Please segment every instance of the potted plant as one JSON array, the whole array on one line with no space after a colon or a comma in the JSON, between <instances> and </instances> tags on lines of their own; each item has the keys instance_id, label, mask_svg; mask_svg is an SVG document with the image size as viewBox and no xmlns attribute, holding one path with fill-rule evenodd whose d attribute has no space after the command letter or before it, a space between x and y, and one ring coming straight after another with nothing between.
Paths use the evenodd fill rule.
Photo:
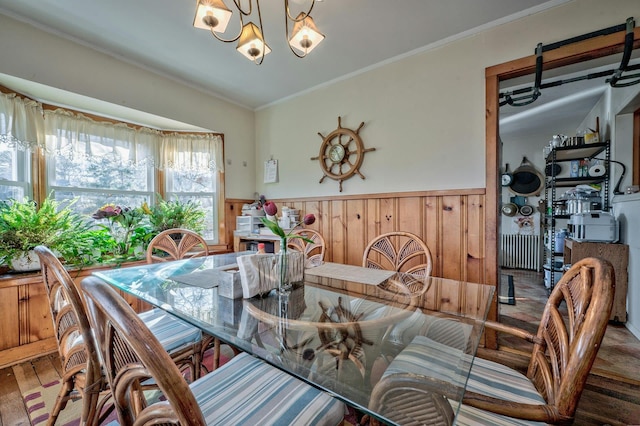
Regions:
<instances>
[{"instance_id":1,"label":"potted plant","mask_svg":"<svg viewBox=\"0 0 640 426\"><path fill-rule=\"evenodd\" d=\"M166 201L159 197L157 204L150 208L146 209L149 216L149 221L152 227L154 235L166 230L176 228L183 228L200 233L205 229L205 220L206 214L203 208L199 204L192 200L182 201L178 199Z\"/></svg>"},{"instance_id":2,"label":"potted plant","mask_svg":"<svg viewBox=\"0 0 640 426\"><path fill-rule=\"evenodd\" d=\"M76 264L86 262L88 253L92 251L91 242L86 236L92 226L87 219L70 208L77 200L60 203L48 196L38 208L37 203L26 198L22 201L13 199L0 201L0 264L7 265L17 271L36 270L40 268L38 257L32 251L37 245L45 245L60 256L66 262Z\"/></svg>"}]
</instances>

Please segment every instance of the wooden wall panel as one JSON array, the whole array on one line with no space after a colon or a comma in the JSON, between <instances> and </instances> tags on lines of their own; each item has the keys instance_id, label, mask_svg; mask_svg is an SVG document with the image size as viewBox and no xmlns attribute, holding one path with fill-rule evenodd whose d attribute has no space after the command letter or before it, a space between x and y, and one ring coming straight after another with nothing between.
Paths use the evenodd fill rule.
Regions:
<instances>
[{"instance_id":1,"label":"wooden wall panel","mask_svg":"<svg viewBox=\"0 0 640 426\"><path fill-rule=\"evenodd\" d=\"M273 199L279 206L288 205L301 210L301 214L314 213L318 222L310 227L322 233L327 244L326 260L339 263L361 265L363 252L368 242L378 235L393 231L405 231L414 233L423 239L432 252L433 276L484 283L486 278L484 189L438 191L350 196L337 196L330 199Z\"/></svg>"},{"instance_id":2,"label":"wooden wall panel","mask_svg":"<svg viewBox=\"0 0 640 426\"><path fill-rule=\"evenodd\" d=\"M359 200L350 200L346 201L346 227L348 238L348 249L346 253L346 263L353 265L360 265L362 261L362 255L368 242L366 239L366 201L361 199Z\"/></svg>"},{"instance_id":3,"label":"wooden wall panel","mask_svg":"<svg viewBox=\"0 0 640 426\"><path fill-rule=\"evenodd\" d=\"M441 208L442 220L442 231L443 235L441 252L442 262L442 276L447 278L456 279L462 279L462 270L466 269L462 264L461 258L463 247L464 231L461 221L461 197L457 195L451 196L443 196ZM464 264L466 264L466 255L465 260Z\"/></svg>"},{"instance_id":4,"label":"wooden wall panel","mask_svg":"<svg viewBox=\"0 0 640 426\"><path fill-rule=\"evenodd\" d=\"M465 281L485 283L485 264L482 260L485 258L484 249L484 229L485 219L483 201L483 197L476 195L469 195L467 198L467 214L468 216L466 234L467 248L467 262L466 269L467 273Z\"/></svg>"},{"instance_id":5,"label":"wooden wall panel","mask_svg":"<svg viewBox=\"0 0 640 426\"><path fill-rule=\"evenodd\" d=\"M29 319L28 338L20 344L31 343L53 336L53 324L51 320L49 303L47 293L44 285L38 283L22 287L26 290L25 299L21 299L21 305L23 302L25 306L24 310Z\"/></svg>"},{"instance_id":6,"label":"wooden wall panel","mask_svg":"<svg viewBox=\"0 0 640 426\"><path fill-rule=\"evenodd\" d=\"M17 325L17 318L19 318L18 307L18 288L14 287L8 288L0 288L0 350L18 346L20 342L20 331Z\"/></svg>"}]
</instances>

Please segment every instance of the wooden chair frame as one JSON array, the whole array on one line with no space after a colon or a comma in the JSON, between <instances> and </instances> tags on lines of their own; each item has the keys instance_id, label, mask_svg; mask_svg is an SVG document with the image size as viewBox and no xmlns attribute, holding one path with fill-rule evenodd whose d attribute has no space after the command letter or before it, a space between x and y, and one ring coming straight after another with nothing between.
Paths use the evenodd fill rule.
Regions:
<instances>
[{"instance_id":1,"label":"wooden chair frame","mask_svg":"<svg viewBox=\"0 0 640 426\"><path fill-rule=\"evenodd\" d=\"M197 233L187 229L177 228L173 228L164 231L155 236L148 245L146 256L148 263L159 262L189 258L208 256L209 254L208 246L204 238ZM153 252L157 250L165 254L165 256L159 256Z\"/></svg>"},{"instance_id":2,"label":"wooden chair frame","mask_svg":"<svg viewBox=\"0 0 640 426\"><path fill-rule=\"evenodd\" d=\"M59 415L69 400L82 399L81 425L98 425L109 413L110 409L100 418L103 407L110 397L102 371L97 349L82 299L72 278L55 255L46 246L39 246L34 249L40 260L42 276L49 300L49 304L62 367L62 386L48 420L48 425L54 425Z\"/></svg>"},{"instance_id":3,"label":"wooden chair frame","mask_svg":"<svg viewBox=\"0 0 640 426\"><path fill-rule=\"evenodd\" d=\"M149 244L146 255L147 263L163 262L188 258L204 257L209 255L208 245L202 236L191 230L180 228L173 228L164 231L155 236ZM193 362L193 367L195 371L193 378L198 378L201 374L203 368L207 373L207 370L202 363L205 353L208 349L213 348L213 362L212 369L214 370L219 367L220 363L221 349L221 340L205 333L202 342L197 358ZM165 256L158 256L155 251L165 252ZM235 354L239 353L238 349L231 347Z\"/></svg>"},{"instance_id":4,"label":"wooden chair frame","mask_svg":"<svg viewBox=\"0 0 640 426\"><path fill-rule=\"evenodd\" d=\"M566 272L555 286L546 304L537 333L533 334L521 329L490 321L486 322L486 327L528 340L534 344L526 375L546 402L546 404L525 404L480 394L467 389L464 394L462 404L509 417L552 424L572 424L576 408L605 332L613 302L615 279L612 265L604 259L586 258L576 263ZM419 394L429 403L412 413L414 417L425 418L430 416L445 425L450 417L450 408L438 403L439 399L434 399L433 392L447 395L447 383L426 382L410 371L384 377L376 386L372 394L370 405L374 407L384 403L388 410L390 405L400 413L413 396L401 397L408 387L417 399ZM561 305L566 306L567 316L563 316ZM464 412L464 406L459 409Z\"/></svg>"},{"instance_id":5,"label":"wooden chair frame","mask_svg":"<svg viewBox=\"0 0 640 426\"><path fill-rule=\"evenodd\" d=\"M432 260L431 253L428 247L417 235L407 232L398 231L383 234L373 239L364 250L363 259L363 266L367 268L377 269L392 270L414 274L422 276L430 276L432 271ZM422 255L425 260L418 264L419 260Z\"/></svg>"},{"instance_id":6,"label":"wooden chair frame","mask_svg":"<svg viewBox=\"0 0 640 426\"><path fill-rule=\"evenodd\" d=\"M205 422L201 411L190 388L171 358L155 337L125 301L109 285L95 277L88 277L83 280L81 284L86 299L87 309L105 364L105 371L113 396L120 423L124 425L169 424L204 426ZM146 383L151 377L167 399L149 404L143 392Z\"/></svg>"},{"instance_id":7,"label":"wooden chair frame","mask_svg":"<svg viewBox=\"0 0 640 426\"><path fill-rule=\"evenodd\" d=\"M287 238L287 247L303 252L305 256L305 265L313 266L317 266L321 265L324 259L326 244L322 235L318 232L311 229L298 229L293 231L293 235L299 235L314 241L310 243L300 238Z\"/></svg>"},{"instance_id":8,"label":"wooden chair frame","mask_svg":"<svg viewBox=\"0 0 640 426\"><path fill-rule=\"evenodd\" d=\"M532 405L512 403L471 392L465 393L464 404L510 417L557 424L569 424L573 422L576 408L591 368L595 360L607 326L612 307L615 288L615 279L613 267L609 261L597 258L586 258L574 264L561 278L554 288L546 304L537 333L533 334L521 329L490 321L484 325L489 328L528 340L533 346L527 376L546 401L547 405ZM559 308L563 301L566 305L568 318L564 318Z\"/></svg>"}]
</instances>

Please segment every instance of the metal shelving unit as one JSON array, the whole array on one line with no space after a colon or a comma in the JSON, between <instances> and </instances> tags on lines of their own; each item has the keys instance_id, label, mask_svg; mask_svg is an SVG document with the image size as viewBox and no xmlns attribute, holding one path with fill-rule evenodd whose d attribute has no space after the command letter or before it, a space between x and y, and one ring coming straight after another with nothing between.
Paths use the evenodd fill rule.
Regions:
<instances>
[{"instance_id":1,"label":"metal shelving unit","mask_svg":"<svg viewBox=\"0 0 640 426\"><path fill-rule=\"evenodd\" d=\"M556 208L562 201L558 199L557 189L573 187L582 184L602 184L601 194L603 198L602 210L606 211L610 210L609 201L609 177L610 141L605 142L574 146L555 147L546 158L546 165L551 165L553 170L556 164L578 160L591 160L595 158L600 158L606 163L604 176L568 177L545 176L545 200L546 210L543 223L545 234L549 239L549 245L543 243L543 265L550 264L549 291L553 288L555 281L555 258L563 256L564 247L556 247L555 241L556 225L556 220L569 219L570 214L556 214ZM599 157L603 154L605 158Z\"/></svg>"}]
</instances>

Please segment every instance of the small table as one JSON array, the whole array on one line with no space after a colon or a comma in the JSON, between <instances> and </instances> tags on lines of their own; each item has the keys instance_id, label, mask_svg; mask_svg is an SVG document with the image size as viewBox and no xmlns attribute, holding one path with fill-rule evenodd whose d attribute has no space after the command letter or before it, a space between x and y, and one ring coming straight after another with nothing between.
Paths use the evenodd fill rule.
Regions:
<instances>
[{"instance_id":1,"label":"small table","mask_svg":"<svg viewBox=\"0 0 640 426\"><path fill-rule=\"evenodd\" d=\"M369 399L380 372L375 369L392 359L426 326L434 321L451 320L463 328L467 341L453 370L444 374L451 379L449 385L435 390L455 402L461 402L473 358L479 342L493 293L493 286L444 279L383 272L377 285L371 283L371 270L352 266L331 264L315 276L313 268L306 270L304 283L300 283L290 294L283 296L273 292L264 298L230 299L219 296L215 281L215 271L234 263L237 253L95 272L93 274L113 285L179 317L210 334L281 369L286 372L333 394L347 403L382 421L390 423L383 409L369 409ZM358 282L358 270L366 281ZM329 276L331 269L337 278Z\"/></svg>"}]
</instances>

